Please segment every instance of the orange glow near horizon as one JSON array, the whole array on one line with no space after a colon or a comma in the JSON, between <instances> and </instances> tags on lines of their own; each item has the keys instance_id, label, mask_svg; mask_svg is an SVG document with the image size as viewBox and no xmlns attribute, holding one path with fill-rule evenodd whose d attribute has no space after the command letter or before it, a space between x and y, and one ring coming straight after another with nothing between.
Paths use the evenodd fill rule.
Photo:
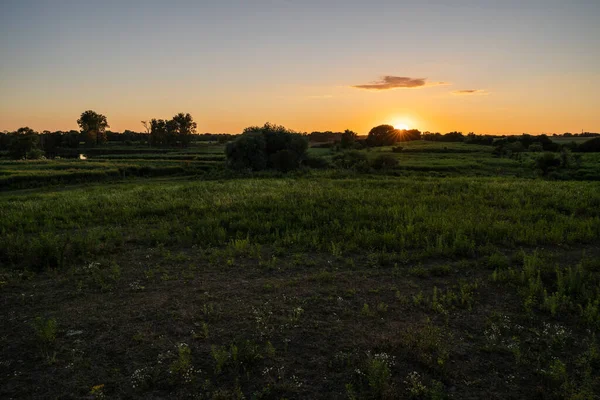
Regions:
<instances>
[{"instance_id":1,"label":"orange glow near horizon","mask_svg":"<svg viewBox=\"0 0 600 400\"><path fill-rule=\"evenodd\" d=\"M403 123L394 123L394 128L400 130L409 130L410 128L407 124Z\"/></svg>"},{"instance_id":2,"label":"orange glow near horizon","mask_svg":"<svg viewBox=\"0 0 600 400\"><path fill-rule=\"evenodd\" d=\"M541 0L516 2L435 2L405 1L345 2L342 8L332 2L232 2L189 1L175 8L168 2L127 1L123 2L69 2L32 0L3 2L0 15L0 131L14 131L26 125L37 131L78 130L76 121L85 109L106 115L111 131L143 131L142 120L167 119L180 112L192 114L200 133L241 133L245 127L271 122L299 132L352 130L362 135L381 124L424 131L495 134L600 132L600 85L598 40L600 1L559 2L561 7L539 7ZM410 16L398 24L398 15ZM156 26L174 26L165 30ZM165 49L158 53L147 49Z\"/></svg>"}]
</instances>

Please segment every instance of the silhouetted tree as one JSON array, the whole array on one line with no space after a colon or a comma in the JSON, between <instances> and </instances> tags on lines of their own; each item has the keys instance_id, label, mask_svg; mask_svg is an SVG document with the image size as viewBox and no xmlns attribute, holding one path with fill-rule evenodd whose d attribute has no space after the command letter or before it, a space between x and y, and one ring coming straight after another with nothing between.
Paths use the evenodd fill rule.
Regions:
<instances>
[{"instance_id":1,"label":"silhouetted tree","mask_svg":"<svg viewBox=\"0 0 600 400\"><path fill-rule=\"evenodd\" d=\"M312 142L326 143L329 142L337 142L341 140L342 132L323 131L325 132L316 131L312 131L308 136L309 141Z\"/></svg>"},{"instance_id":2,"label":"silhouetted tree","mask_svg":"<svg viewBox=\"0 0 600 400\"><path fill-rule=\"evenodd\" d=\"M226 155L230 166L237 169L244 169L259 170L267 168L277 169L283 171L288 171L299 167L305 156L308 145L308 141L306 137L296 132L289 130L282 126L266 123L263 127L254 126L246 128L243 134L226 146Z\"/></svg>"},{"instance_id":3,"label":"silhouetted tree","mask_svg":"<svg viewBox=\"0 0 600 400\"><path fill-rule=\"evenodd\" d=\"M341 137L340 147L345 148L345 149L353 147L356 141L358 134L350 130L346 129L343 133Z\"/></svg>"},{"instance_id":4,"label":"silhouetted tree","mask_svg":"<svg viewBox=\"0 0 600 400\"><path fill-rule=\"evenodd\" d=\"M366 140L368 146L387 146L392 145L398 141L401 132L390 125L380 125L371 129Z\"/></svg>"},{"instance_id":5,"label":"silhouetted tree","mask_svg":"<svg viewBox=\"0 0 600 400\"><path fill-rule=\"evenodd\" d=\"M472 132L471 132L465 137L464 142L470 144L489 145L493 145L495 137L490 135L477 135Z\"/></svg>"},{"instance_id":6,"label":"silhouetted tree","mask_svg":"<svg viewBox=\"0 0 600 400\"><path fill-rule=\"evenodd\" d=\"M232 142L228 143L226 147L226 154L229 166L235 169L248 169L256 171L266 169L268 158L266 152L266 142L264 137L261 133L255 132L253 133L246 133L241 135Z\"/></svg>"},{"instance_id":7,"label":"silhouetted tree","mask_svg":"<svg viewBox=\"0 0 600 400\"><path fill-rule=\"evenodd\" d=\"M39 147L39 136L35 131L28 127L24 127L18 129L13 135L9 149L9 157L16 159L38 159L43 156L43 152Z\"/></svg>"},{"instance_id":8,"label":"silhouetted tree","mask_svg":"<svg viewBox=\"0 0 600 400\"><path fill-rule=\"evenodd\" d=\"M152 119L149 124L150 132L150 142L152 146L172 146L185 147L189 146L192 137L196 132L197 125L190 114L179 113L170 120L156 119Z\"/></svg>"},{"instance_id":9,"label":"silhouetted tree","mask_svg":"<svg viewBox=\"0 0 600 400\"><path fill-rule=\"evenodd\" d=\"M149 121L141 121L141 123L144 127L145 130L147 134L150 134L151 130L151 125Z\"/></svg>"},{"instance_id":10,"label":"silhouetted tree","mask_svg":"<svg viewBox=\"0 0 600 400\"><path fill-rule=\"evenodd\" d=\"M400 138L399 136L400 141L405 141L420 140L421 138L421 133L419 130L415 129L409 129L411 130L406 130L400 131Z\"/></svg>"},{"instance_id":11,"label":"silhouetted tree","mask_svg":"<svg viewBox=\"0 0 600 400\"><path fill-rule=\"evenodd\" d=\"M78 148L80 143L82 134L74 130L72 130L66 133L65 133L62 139L62 144L67 147L72 148Z\"/></svg>"},{"instance_id":12,"label":"silhouetted tree","mask_svg":"<svg viewBox=\"0 0 600 400\"><path fill-rule=\"evenodd\" d=\"M196 133L197 124L193 120L192 116L188 113L179 113L172 118L172 131L175 136L177 144L182 147L186 147L190 144L192 135Z\"/></svg>"},{"instance_id":13,"label":"silhouetted tree","mask_svg":"<svg viewBox=\"0 0 600 400\"><path fill-rule=\"evenodd\" d=\"M40 143L41 147L45 152L47 157L55 157L57 154L58 148L62 146L63 136L62 132L56 131L57 132L44 131L40 136Z\"/></svg>"},{"instance_id":14,"label":"silhouetted tree","mask_svg":"<svg viewBox=\"0 0 600 400\"><path fill-rule=\"evenodd\" d=\"M99 114L91 110L89 110L82 113L80 119L76 120L79 126L86 139L86 143L94 145L101 144L106 142L106 128L109 127L106 116Z\"/></svg>"},{"instance_id":15,"label":"silhouetted tree","mask_svg":"<svg viewBox=\"0 0 600 400\"><path fill-rule=\"evenodd\" d=\"M152 146L165 146L169 144L168 138L168 134L167 125L166 121L162 119L152 119L150 122L150 142Z\"/></svg>"},{"instance_id":16,"label":"silhouetted tree","mask_svg":"<svg viewBox=\"0 0 600 400\"><path fill-rule=\"evenodd\" d=\"M7 150L8 150L12 141L12 138L9 132L5 131L0 133L0 151Z\"/></svg>"}]
</instances>

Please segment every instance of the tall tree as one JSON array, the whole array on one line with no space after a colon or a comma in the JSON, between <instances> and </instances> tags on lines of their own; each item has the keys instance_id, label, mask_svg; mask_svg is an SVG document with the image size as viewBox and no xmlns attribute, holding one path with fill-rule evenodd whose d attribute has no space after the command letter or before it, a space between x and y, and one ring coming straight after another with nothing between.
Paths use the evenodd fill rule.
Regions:
<instances>
[{"instance_id":1,"label":"tall tree","mask_svg":"<svg viewBox=\"0 0 600 400\"><path fill-rule=\"evenodd\" d=\"M166 146L168 143L168 138L167 125L165 120L161 119L152 119L150 122L150 144L153 146Z\"/></svg>"},{"instance_id":2,"label":"tall tree","mask_svg":"<svg viewBox=\"0 0 600 400\"><path fill-rule=\"evenodd\" d=\"M77 122L88 143L95 145L105 143L107 139L106 136L106 128L109 127L106 116L97 113L91 110L83 112Z\"/></svg>"},{"instance_id":3,"label":"tall tree","mask_svg":"<svg viewBox=\"0 0 600 400\"><path fill-rule=\"evenodd\" d=\"M37 159L43 156L43 152L39 147L39 134L29 127L22 127L12 134L13 138L9 147L9 155L15 159Z\"/></svg>"},{"instance_id":4,"label":"tall tree","mask_svg":"<svg viewBox=\"0 0 600 400\"><path fill-rule=\"evenodd\" d=\"M174 146L185 147L189 146L193 134L195 134L197 125L190 114L179 113L169 120L156 119L152 119L149 124L150 130L150 142L152 146Z\"/></svg>"},{"instance_id":5,"label":"tall tree","mask_svg":"<svg viewBox=\"0 0 600 400\"><path fill-rule=\"evenodd\" d=\"M380 125L371 129L368 135L367 140L367 144L370 146L388 146L392 145L397 142L400 138L400 131L396 129L390 125Z\"/></svg>"},{"instance_id":6,"label":"tall tree","mask_svg":"<svg viewBox=\"0 0 600 400\"><path fill-rule=\"evenodd\" d=\"M192 134L196 133L197 124L193 121L193 117L188 113L179 113L172 118L173 123L174 133L176 136L176 143L182 147L186 147L190 145Z\"/></svg>"},{"instance_id":7,"label":"tall tree","mask_svg":"<svg viewBox=\"0 0 600 400\"><path fill-rule=\"evenodd\" d=\"M151 123L147 121L144 120L140 122L144 127L145 130L147 134L150 134L151 130Z\"/></svg>"},{"instance_id":8,"label":"tall tree","mask_svg":"<svg viewBox=\"0 0 600 400\"><path fill-rule=\"evenodd\" d=\"M358 134L350 130L347 129L342 133L340 145L343 148L349 148L353 146L356 141Z\"/></svg>"}]
</instances>

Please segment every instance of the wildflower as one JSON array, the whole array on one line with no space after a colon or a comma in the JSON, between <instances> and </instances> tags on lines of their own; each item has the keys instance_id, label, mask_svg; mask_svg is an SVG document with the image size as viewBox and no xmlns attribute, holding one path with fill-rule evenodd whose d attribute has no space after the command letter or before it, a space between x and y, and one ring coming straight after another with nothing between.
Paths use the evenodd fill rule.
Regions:
<instances>
[{"instance_id":1,"label":"wildflower","mask_svg":"<svg viewBox=\"0 0 600 400\"><path fill-rule=\"evenodd\" d=\"M390 368L395 365L395 357L390 355L386 353L379 353L374 355L374 360L378 360L383 362Z\"/></svg>"}]
</instances>

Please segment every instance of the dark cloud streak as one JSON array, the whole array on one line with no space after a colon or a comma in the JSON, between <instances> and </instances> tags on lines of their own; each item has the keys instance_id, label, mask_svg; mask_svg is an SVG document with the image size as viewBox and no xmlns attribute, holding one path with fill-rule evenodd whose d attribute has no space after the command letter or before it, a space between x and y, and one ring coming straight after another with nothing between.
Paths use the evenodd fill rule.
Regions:
<instances>
[{"instance_id":1,"label":"dark cloud streak","mask_svg":"<svg viewBox=\"0 0 600 400\"><path fill-rule=\"evenodd\" d=\"M479 89L467 89L465 90L461 90L453 91L452 94L459 95L485 95L489 94L487 91Z\"/></svg>"},{"instance_id":2,"label":"dark cloud streak","mask_svg":"<svg viewBox=\"0 0 600 400\"><path fill-rule=\"evenodd\" d=\"M441 82L431 83L427 83L427 78L416 78L392 76L385 76L379 81L368 84L358 85L351 86L354 88L372 90L387 90L399 88L418 88L422 87L429 86L445 85L447 83Z\"/></svg>"}]
</instances>

